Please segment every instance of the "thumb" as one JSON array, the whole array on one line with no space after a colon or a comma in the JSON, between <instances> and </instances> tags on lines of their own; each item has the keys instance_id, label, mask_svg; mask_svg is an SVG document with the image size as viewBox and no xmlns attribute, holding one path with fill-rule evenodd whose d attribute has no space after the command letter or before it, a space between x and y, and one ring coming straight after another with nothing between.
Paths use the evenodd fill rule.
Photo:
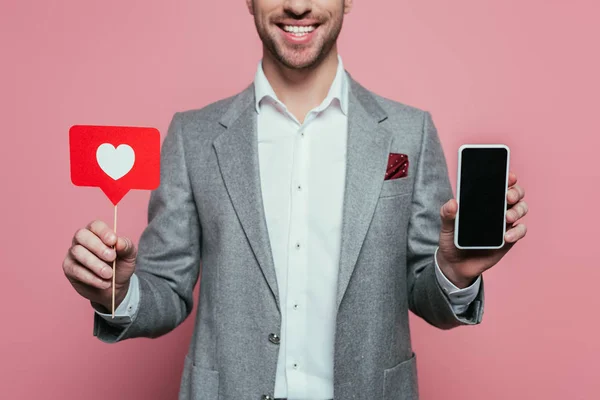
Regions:
<instances>
[{"instance_id":1,"label":"thumb","mask_svg":"<svg viewBox=\"0 0 600 400\"><path fill-rule=\"evenodd\" d=\"M440 210L440 215L442 223L441 230L442 233L454 233L455 220L458 208L458 204L455 199L451 199L442 206Z\"/></svg>"},{"instance_id":2,"label":"thumb","mask_svg":"<svg viewBox=\"0 0 600 400\"><path fill-rule=\"evenodd\" d=\"M134 244L129 238L125 237L118 237L116 247L116 251L119 258L124 261L131 262L135 261L137 254L137 250Z\"/></svg>"}]
</instances>

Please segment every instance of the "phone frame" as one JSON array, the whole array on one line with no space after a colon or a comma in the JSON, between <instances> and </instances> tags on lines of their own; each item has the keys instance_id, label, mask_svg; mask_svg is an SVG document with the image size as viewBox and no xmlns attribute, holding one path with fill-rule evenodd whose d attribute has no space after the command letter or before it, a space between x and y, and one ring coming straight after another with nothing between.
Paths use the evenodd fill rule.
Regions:
<instances>
[{"instance_id":1,"label":"phone frame","mask_svg":"<svg viewBox=\"0 0 600 400\"><path fill-rule=\"evenodd\" d=\"M457 185L457 195L456 199L458 204L457 214L455 219L454 242L455 246L460 249L497 249L501 248L505 245L506 223L507 201L508 182L510 163L510 148L504 144L462 144L458 150L458 162ZM505 183L504 206L503 231L502 238L502 243L498 246L460 246L458 243L458 236L460 208L461 177L462 161L462 151L471 148L502 148L507 150L506 177Z\"/></svg>"}]
</instances>

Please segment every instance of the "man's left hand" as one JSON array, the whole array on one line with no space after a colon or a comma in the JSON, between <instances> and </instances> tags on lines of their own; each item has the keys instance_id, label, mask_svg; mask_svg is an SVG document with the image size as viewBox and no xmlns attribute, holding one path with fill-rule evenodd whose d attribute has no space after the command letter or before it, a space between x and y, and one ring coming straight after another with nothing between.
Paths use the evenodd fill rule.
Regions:
<instances>
[{"instance_id":1,"label":"man's left hand","mask_svg":"<svg viewBox=\"0 0 600 400\"><path fill-rule=\"evenodd\" d=\"M440 234L439 247L437 254L437 262L445 276L458 288L464 288L470 285L486 270L494 266L511 249L514 244L526 235L526 225L519 220L528 213L528 207L523 198L525 193L523 188L517 184L517 175L511 171L509 177L507 196L508 209L506 213L506 222L505 245L499 249L476 249L468 250L455 248L454 239L454 228L458 205L456 199L451 199L441 207L440 212L442 223Z\"/></svg>"}]
</instances>

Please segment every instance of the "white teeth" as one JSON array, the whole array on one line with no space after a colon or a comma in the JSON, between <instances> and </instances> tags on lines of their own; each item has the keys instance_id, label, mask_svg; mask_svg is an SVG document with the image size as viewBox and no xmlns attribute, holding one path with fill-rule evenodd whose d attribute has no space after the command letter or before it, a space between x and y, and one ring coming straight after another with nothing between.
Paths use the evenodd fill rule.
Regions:
<instances>
[{"instance_id":1,"label":"white teeth","mask_svg":"<svg viewBox=\"0 0 600 400\"><path fill-rule=\"evenodd\" d=\"M315 30L317 28L314 26L291 26L287 25L282 28L287 32L304 35L305 34L309 33Z\"/></svg>"}]
</instances>

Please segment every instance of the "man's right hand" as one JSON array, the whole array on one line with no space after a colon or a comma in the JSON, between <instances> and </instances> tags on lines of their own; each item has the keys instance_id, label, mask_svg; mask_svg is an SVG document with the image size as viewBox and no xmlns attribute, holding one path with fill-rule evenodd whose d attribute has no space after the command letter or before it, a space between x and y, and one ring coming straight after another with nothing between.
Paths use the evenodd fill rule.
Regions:
<instances>
[{"instance_id":1,"label":"man's right hand","mask_svg":"<svg viewBox=\"0 0 600 400\"><path fill-rule=\"evenodd\" d=\"M100 312L109 313L112 305L112 262L117 256L115 282L115 310L124 299L129 288L130 279L134 271L137 254L137 250L131 239L120 237L102 221L93 221L85 228L78 230L75 234L70 248L63 263L63 271L73 287L81 296L91 301L93 306ZM114 247L116 243L116 254Z\"/></svg>"}]
</instances>

